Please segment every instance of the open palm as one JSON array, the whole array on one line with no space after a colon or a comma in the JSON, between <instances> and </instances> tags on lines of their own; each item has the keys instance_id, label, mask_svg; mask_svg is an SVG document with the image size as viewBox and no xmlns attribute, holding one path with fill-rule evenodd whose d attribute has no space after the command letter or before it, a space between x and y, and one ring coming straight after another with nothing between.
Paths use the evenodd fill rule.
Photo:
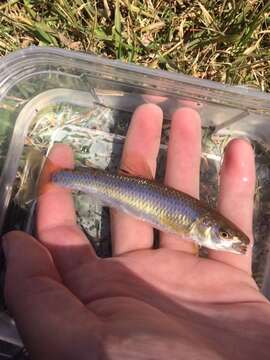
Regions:
<instances>
[{"instance_id":1,"label":"open palm","mask_svg":"<svg viewBox=\"0 0 270 360\"><path fill-rule=\"evenodd\" d=\"M39 199L38 214L38 234L39 242L24 233L14 232L5 236L4 246L7 258L6 296L8 305L16 320L20 332L33 359L178 359L254 359L268 359L270 338L270 304L259 292L251 276L251 247L246 256L210 251L208 259L197 257L193 244L169 234L160 234L160 248L153 250L153 229L147 224L115 211L111 211L113 257L108 259L98 259L85 236L77 226L72 198L69 191L51 185ZM253 151L250 145L242 140L233 140L227 148L221 174L219 204L219 210L234 222L252 239L252 216L255 175ZM173 116L168 152L165 183L197 197L199 190L200 144L200 120L198 114L190 109L179 109ZM134 113L123 152L121 168L135 175L154 177L162 123L162 112L157 106L149 104L139 107ZM73 168L73 159L71 148L57 144L50 154L50 160L57 168Z\"/></svg>"}]
</instances>

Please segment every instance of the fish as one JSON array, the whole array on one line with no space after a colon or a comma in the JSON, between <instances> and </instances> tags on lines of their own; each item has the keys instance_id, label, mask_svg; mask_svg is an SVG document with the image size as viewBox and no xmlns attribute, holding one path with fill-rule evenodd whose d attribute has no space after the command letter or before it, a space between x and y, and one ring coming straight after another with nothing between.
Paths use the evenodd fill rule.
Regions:
<instances>
[{"instance_id":1,"label":"fish","mask_svg":"<svg viewBox=\"0 0 270 360\"><path fill-rule=\"evenodd\" d=\"M124 174L112 173L105 170L90 168L79 168L72 170L61 170L52 174L51 180L53 184L75 191L87 193L92 197L106 206L122 211L150 224L155 228L161 231L178 235L183 239L194 241L198 245L210 249L228 252L238 254L246 254L250 241L248 236L232 222L216 210L208 206L208 204L174 188L165 185L154 180L145 179L137 176L132 176Z\"/></svg>"}]
</instances>

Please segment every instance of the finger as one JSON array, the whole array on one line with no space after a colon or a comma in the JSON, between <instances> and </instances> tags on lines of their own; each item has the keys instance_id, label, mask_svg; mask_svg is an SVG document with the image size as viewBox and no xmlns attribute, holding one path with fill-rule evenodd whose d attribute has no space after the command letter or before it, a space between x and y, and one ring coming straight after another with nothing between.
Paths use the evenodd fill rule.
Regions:
<instances>
[{"instance_id":1,"label":"finger","mask_svg":"<svg viewBox=\"0 0 270 360\"><path fill-rule=\"evenodd\" d=\"M253 209L254 203L253 203L255 183L255 168L254 153L250 144L243 140L238 139L230 142L226 149L224 160L221 171L220 186L220 190L218 204L218 208L221 213L237 225L242 231L248 235L251 241L253 241L252 231ZM252 249L250 245L246 255L239 255L222 252L210 251L209 254L209 258L224 262L225 263L246 271L250 273L251 271L251 261Z\"/></svg>"},{"instance_id":2,"label":"finger","mask_svg":"<svg viewBox=\"0 0 270 360\"><path fill-rule=\"evenodd\" d=\"M76 223L76 216L72 196L69 190L58 187L50 182L52 172L65 168L74 168L74 163L72 151L70 146L59 144L54 146L48 157L48 161L45 164L41 182L42 188L38 201L37 224L38 236L44 245L49 249L60 272L63 277L70 271L81 264L91 260L94 255L94 252L87 238L79 228Z\"/></svg>"},{"instance_id":3,"label":"finger","mask_svg":"<svg viewBox=\"0 0 270 360\"><path fill-rule=\"evenodd\" d=\"M87 311L83 305L62 283L59 275L48 250L33 238L25 233L19 232L12 232L4 236L4 249L7 262L6 283L5 289L6 299L8 307L15 319L21 336L25 345L33 359L51 359L62 358L63 350L67 348L68 344L74 344L74 341L80 341L81 332L80 330L84 324L86 329L91 325L93 329L98 322L95 315Z\"/></svg>"},{"instance_id":4,"label":"finger","mask_svg":"<svg viewBox=\"0 0 270 360\"><path fill-rule=\"evenodd\" d=\"M162 122L162 111L158 106L151 104L144 104L134 112L128 132L123 152L121 163L121 169L132 175L136 175L148 178L154 178L156 169L156 159L159 151ZM113 254L118 255L133 250L149 248L153 246L153 228L148 224L133 218L121 212L115 211L111 211L112 233L112 244Z\"/></svg>"},{"instance_id":5,"label":"finger","mask_svg":"<svg viewBox=\"0 0 270 360\"><path fill-rule=\"evenodd\" d=\"M167 163L165 181L166 184L174 188L189 194L195 197L199 197L199 175L200 167L201 145L201 123L199 115L195 110L187 108L183 108L176 111L173 115L168 146ZM160 246L191 253L196 253L197 250L194 244L190 241L180 239L180 237L170 234L162 233L160 237Z\"/></svg>"}]
</instances>

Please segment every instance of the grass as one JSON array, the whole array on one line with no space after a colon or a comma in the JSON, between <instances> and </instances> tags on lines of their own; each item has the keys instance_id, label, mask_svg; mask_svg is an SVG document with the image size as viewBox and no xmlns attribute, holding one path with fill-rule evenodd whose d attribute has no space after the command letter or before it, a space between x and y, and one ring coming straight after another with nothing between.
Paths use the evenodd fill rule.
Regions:
<instances>
[{"instance_id":1,"label":"grass","mask_svg":"<svg viewBox=\"0 0 270 360\"><path fill-rule=\"evenodd\" d=\"M179 0L63 0L11 0L0 2L0 53L4 55L18 49L32 45L61 47L79 51L84 51L145 65L152 68L159 68L171 71L178 71L195 76L231 84L244 84L266 91L270 91L270 1L258 0L197 0L193 1Z\"/></svg>"}]
</instances>

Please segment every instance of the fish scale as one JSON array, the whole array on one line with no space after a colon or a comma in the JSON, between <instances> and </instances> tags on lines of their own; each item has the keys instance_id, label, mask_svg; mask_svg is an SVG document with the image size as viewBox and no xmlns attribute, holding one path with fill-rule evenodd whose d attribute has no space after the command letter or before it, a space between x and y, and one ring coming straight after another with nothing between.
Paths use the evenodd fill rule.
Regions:
<instances>
[{"instance_id":1,"label":"fish scale","mask_svg":"<svg viewBox=\"0 0 270 360\"><path fill-rule=\"evenodd\" d=\"M148 222L158 229L167 232L173 233L198 243L209 248L228 251L238 253L245 253L249 240L247 236L234 224L220 214L215 210L210 208L204 203L187 194L152 180L145 179L138 177L110 173L103 170L87 168L88 169L63 170L53 174L52 180L55 184L69 189L88 193L103 203L107 206L121 210L140 219ZM225 234L229 236L227 239L224 238Z\"/></svg>"}]
</instances>

